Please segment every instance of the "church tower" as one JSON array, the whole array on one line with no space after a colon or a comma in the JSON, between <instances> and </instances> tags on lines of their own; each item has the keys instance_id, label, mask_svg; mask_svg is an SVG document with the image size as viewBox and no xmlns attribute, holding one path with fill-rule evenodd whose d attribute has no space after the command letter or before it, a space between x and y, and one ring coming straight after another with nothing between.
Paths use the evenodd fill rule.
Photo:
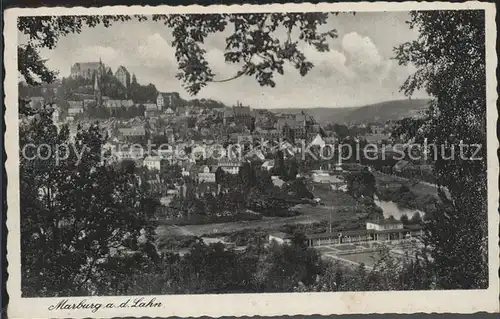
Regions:
<instances>
[{"instance_id":1,"label":"church tower","mask_svg":"<svg viewBox=\"0 0 500 319\"><path fill-rule=\"evenodd\" d=\"M99 66L95 74L94 89L94 95L96 102L97 107L101 107L102 105L102 92L101 90L103 73L104 67L100 58L99 62Z\"/></svg>"}]
</instances>

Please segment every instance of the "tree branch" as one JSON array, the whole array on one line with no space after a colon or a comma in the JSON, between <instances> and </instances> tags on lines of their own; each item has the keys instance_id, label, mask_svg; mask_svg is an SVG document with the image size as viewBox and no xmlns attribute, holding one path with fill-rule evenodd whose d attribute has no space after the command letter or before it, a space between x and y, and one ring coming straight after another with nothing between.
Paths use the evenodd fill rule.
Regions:
<instances>
[{"instance_id":1,"label":"tree branch","mask_svg":"<svg viewBox=\"0 0 500 319\"><path fill-rule=\"evenodd\" d=\"M221 80L212 80L208 82L217 83L222 83L230 81L240 77L244 75L248 69L249 67L248 63L243 69L243 70L238 71L237 74L229 78Z\"/></svg>"},{"instance_id":2,"label":"tree branch","mask_svg":"<svg viewBox=\"0 0 500 319\"><path fill-rule=\"evenodd\" d=\"M237 74L229 78L221 80L214 80L208 81L206 82L217 83L221 83L228 82L232 80L236 79L246 74L246 73L250 67L250 62L251 58L250 58L245 61L245 64L242 70L238 71Z\"/></svg>"}]
</instances>

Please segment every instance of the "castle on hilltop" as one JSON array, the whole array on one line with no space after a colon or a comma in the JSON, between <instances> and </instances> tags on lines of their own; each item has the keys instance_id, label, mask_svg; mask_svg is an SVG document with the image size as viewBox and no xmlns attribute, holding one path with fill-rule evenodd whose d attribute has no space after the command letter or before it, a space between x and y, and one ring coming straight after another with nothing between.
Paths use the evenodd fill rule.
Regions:
<instances>
[{"instance_id":1,"label":"castle on hilltop","mask_svg":"<svg viewBox=\"0 0 500 319\"><path fill-rule=\"evenodd\" d=\"M75 63L71 68L70 78L76 78L80 77L89 80L93 78L97 74L101 76L106 73L111 72L111 68L104 65L100 59L99 62L91 62ZM129 71L123 66L119 66L117 70L114 75L119 82L126 88L130 87L131 77Z\"/></svg>"},{"instance_id":2,"label":"castle on hilltop","mask_svg":"<svg viewBox=\"0 0 500 319\"><path fill-rule=\"evenodd\" d=\"M104 101L103 100L103 95L102 91L104 79L104 74L112 74L111 68L104 65L100 59L98 62L93 62L75 63L71 68L70 78L82 78L88 80L93 80L93 87L94 97L96 102L98 106L102 106ZM114 74L114 77L122 84L125 89L129 89L131 82L131 77L129 71L123 66L119 66L117 70Z\"/></svg>"}]
</instances>

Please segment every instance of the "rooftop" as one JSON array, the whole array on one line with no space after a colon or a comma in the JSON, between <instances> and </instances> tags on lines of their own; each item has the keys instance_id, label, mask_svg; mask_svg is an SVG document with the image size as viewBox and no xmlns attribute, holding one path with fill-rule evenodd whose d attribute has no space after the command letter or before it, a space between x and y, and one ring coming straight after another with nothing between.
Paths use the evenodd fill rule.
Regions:
<instances>
[{"instance_id":1,"label":"rooftop","mask_svg":"<svg viewBox=\"0 0 500 319\"><path fill-rule=\"evenodd\" d=\"M294 237L290 234L289 234L282 232L273 232L268 235L271 236L284 239L288 239Z\"/></svg>"},{"instance_id":2,"label":"rooftop","mask_svg":"<svg viewBox=\"0 0 500 319\"><path fill-rule=\"evenodd\" d=\"M367 221L367 223L371 223L379 225L389 225L402 224L402 222L395 219L381 219L377 220L373 220Z\"/></svg>"}]
</instances>

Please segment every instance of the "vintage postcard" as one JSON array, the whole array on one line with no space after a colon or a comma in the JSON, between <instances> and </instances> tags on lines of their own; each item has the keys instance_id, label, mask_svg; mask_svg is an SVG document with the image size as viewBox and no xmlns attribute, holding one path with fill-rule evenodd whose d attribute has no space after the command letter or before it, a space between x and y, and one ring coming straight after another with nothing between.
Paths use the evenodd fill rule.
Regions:
<instances>
[{"instance_id":1,"label":"vintage postcard","mask_svg":"<svg viewBox=\"0 0 500 319\"><path fill-rule=\"evenodd\" d=\"M63 8L8 9L5 13L6 168L7 172L9 318L169 317L394 313L466 313L499 311L498 182L496 84L497 53L494 3L367 3L218 6Z\"/></svg>"}]
</instances>

